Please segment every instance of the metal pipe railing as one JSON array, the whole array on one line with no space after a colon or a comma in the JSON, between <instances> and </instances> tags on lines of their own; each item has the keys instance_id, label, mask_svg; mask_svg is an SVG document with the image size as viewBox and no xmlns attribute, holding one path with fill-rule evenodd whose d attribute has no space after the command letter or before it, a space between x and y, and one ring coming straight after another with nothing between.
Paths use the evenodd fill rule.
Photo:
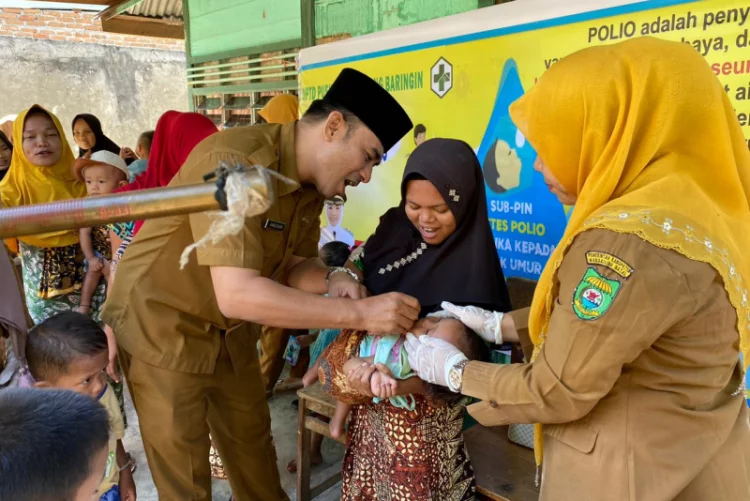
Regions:
<instances>
[{"instance_id":1,"label":"metal pipe railing","mask_svg":"<svg viewBox=\"0 0 750 501\"><path fill-rule=\"evenodd\" d=\"M270 175L262 168L247 169L239 166L232 169L222 167L211 176L219 179L214 182L174 187L160 188L56 202L0 209L0 239L104 225L110 223L134 221L211 210L226 209L224 186L227 176L233 172L245 176L250 188L268 200L273 200L273 182Z\"/></svg>"}]
</instances>

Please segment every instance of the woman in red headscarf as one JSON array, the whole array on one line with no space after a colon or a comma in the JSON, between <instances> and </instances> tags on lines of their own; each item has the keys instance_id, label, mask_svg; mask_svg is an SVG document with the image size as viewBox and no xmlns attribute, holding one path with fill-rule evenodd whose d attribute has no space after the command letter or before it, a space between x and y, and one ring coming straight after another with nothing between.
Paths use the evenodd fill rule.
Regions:
<instances>
[{"instance_id":1,"label":"woman in red headscarf","mask_svg":"<svg viewBox=\"0 0 750 501\"><path fill-rule=\"evenodd\" d=\"M146 171L141 174L131 183L117 190L120 193L138 190L163 187L167 186L195 147L204 139L218 131L214 123L203 115L196 113L185 113L174 111L167 111L160 118L155 129L151 150ZM133 237L138 233L144 221L136 221L128 223L120 223L116 225L111 233L111 238L113 250L112 271L112 277L116 266Z\"/></svg>"}]
</instances>

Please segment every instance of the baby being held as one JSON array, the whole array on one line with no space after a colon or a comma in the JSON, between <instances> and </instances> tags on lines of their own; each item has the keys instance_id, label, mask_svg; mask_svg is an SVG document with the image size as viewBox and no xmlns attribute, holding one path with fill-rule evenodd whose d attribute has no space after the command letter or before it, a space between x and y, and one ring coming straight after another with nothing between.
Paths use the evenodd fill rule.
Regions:
<instances>
[{"instance_id":1,"label":"baby being held","mask_svg":"<svg viewBox=\"0 0 750 501\"><path fill-rule=\"evenodd\" d=\"M373 403L378 403L388 398L391 405L411 410L415 408L414 394L427 394L434 398L447 391L423 382L410 367L404 345L405 337L396 335L381 336L368 334L361 342L359 349L359 357L349 359L344 366L344 373L349 375L364 367L375 365L378 370L370 377L370 390L375 397ZM490 356L489 348L481 338L458 320L451 318L426 317L418 321L410 332L416 336L428 335L445 341L456 347L470 360L488 361ZM329 426L333 437L343 437L346 422L352 406L337 400L336 410Z\"/></svg>"}]
</instances>

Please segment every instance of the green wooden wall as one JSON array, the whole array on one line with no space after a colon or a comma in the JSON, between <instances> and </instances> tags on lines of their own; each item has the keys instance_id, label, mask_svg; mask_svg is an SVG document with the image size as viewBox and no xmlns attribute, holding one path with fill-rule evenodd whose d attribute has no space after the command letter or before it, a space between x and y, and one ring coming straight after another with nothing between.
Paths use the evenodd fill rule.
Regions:
<instances>
[{"instance_id":1,"label":"green wooden wall","mask_svg":"<svg viewBox=\"0 0 750 501\"><path fill-rule=\"evenodd\" d=\"M184 0L189 4L188 17L189 26L188 37L190 56L194 58L201 58L214 54L301 38L300 0Z\"/></svg>"},{"instance_id":2,"label":"green wooden wall","mask_svg":"<svg viewBox=\"0 0 750 501\"><path fill-rule=\"evenodd\" d=\"M189 49L191 58L206 58L211 55L235 51L251 47L271 45L284 41L301 39L301 15L300 0L184 0L188 5L186 23ZM315 0L315 30L317 39L344 34L356 36L463 12L494 3L486 0Z\"/></svg>"},{"instance_id":3,"label":"green wooden wall","mask_svg":"<svg viewBox=\"0 0 750 501\"><path fill-rule=\"evenodd\" d=\"M321 38L346 33L352 36L357 36L446 16L472 10L478 7L478 0L317 0L315 7L315 23L316 37Z\"/></svg>"}]
</instances>

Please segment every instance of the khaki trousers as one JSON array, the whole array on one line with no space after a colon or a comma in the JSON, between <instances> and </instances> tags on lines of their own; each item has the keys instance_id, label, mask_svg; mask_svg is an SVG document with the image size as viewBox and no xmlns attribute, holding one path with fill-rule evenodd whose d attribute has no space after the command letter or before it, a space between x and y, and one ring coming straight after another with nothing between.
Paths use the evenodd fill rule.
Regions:
<instances>
[{"instance_id":1,"label":"khaki trousers","mask_svg":"<svg viewBox=\"0 0 750 501\"><path fill-rule=\"evenodd\" d=\"M287 344L292 334L307 334L307 331L298 331L285 329L274 327L263 326L261 331L260 342L261 351L260 364L264 387L266 392L271 392L274 388L282 372L285 363L284 354ZM291 367L289 376L295 378L302 378L307 370L309 361L309 347L301 350L297 364Z\"/></svg>"},{"instance_id":2,"label":"khaki trousers","mask_svg":"<svg viewBox=\"0 0 750 501\"><path fill-rule=\"evenodd\" d=\"M121 363L139 419L144 448L160 501L211 501L211 473L209 461L210 432L223 463L236 501L276 501L289 499L281 488L275 452L271 437L270 414L261 380L256 350L251 350L250 362L235 372L223 335L222 346L214 373L209 375L181 373L149 365L120 350Z\"/></svg>"}]
</instances>

